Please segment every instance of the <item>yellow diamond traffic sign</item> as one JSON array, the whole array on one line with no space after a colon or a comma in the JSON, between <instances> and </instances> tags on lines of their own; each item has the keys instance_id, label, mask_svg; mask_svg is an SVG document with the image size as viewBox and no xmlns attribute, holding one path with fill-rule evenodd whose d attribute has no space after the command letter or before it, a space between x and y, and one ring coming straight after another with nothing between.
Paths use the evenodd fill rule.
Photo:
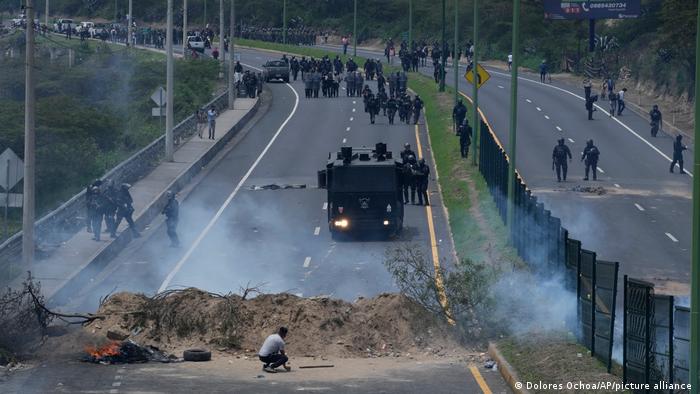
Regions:
<instances>
[{"instance_id":1,"label":"yellow diamond traffic sign","mask_svg":"<svg viewBox=\"0 0 700 394\"><path fill-rule=\"evenodd\" d=\"M479 64L477 64L477 88L481 88L481 86L487 82L490 78L490 74ZM470 65L467 70L464 76L467 81L472 84L474 83L474 78L473 67L474 66Z\"/></svg>"}]
</instances>

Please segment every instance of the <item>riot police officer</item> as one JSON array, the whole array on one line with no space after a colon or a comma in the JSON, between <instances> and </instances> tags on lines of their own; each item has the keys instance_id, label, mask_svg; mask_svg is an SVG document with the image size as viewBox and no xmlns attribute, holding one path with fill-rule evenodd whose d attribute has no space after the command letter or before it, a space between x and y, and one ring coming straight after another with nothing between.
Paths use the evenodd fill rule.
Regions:
<instances>
[{"instance_id":1,"label":"riot police officer","mask_svg":"<svg viewBox=\"0 0 700 394\"><path fill-rule=\"evenodd\" d=\"M106 203L99 187L94 185L91 190L91 197L89 201L88 210L90 217L90 221L93 234L93 240L100 241L101 229L102 220Z\"/></svg>"},{"instance_id":2,"label":"riot police officer","mask_svg":"<svg viewBox=\"0 0 700 394\"><path fill-rule=\"evenodd\" d=\"M418 205L422 205L429 206L428 194L427 192L429 179L430 169L423 158L421 158L418 163L416 170L416 180L418 192Z\"/></svg>"},{"instance_id":3,"label":"riot police officer","mask_svg":"<svg viewBox=\"0 0 700 394\"><path fill-rule=\"evenodd\" d=\"M564 138L561 138L558 143L553 149L552 158L553 162L552 165L552 169L556 171L558 182L561 182L562 180L566 181L567 172L568 168L567 161L567 156L570 162L572 159L572 157L570 150L565 144Z\"/></svg>"},{"instance_id":4,"label":"riot police officer","mask_svg":"<svg viewBox=\"0 0 700 394\"><path fill-rule=\"evenodd\" d=\"M129 191L131 185L127 183L123 183L120 188L117 195L117 216L115 225L118 229L122 219L126 220L132 232L132 236L137 239L140 235L133 220L132 215L134 211L133 204L133 199Z\"/></svg>"},{"instance_id":5,"label":"riot police officer","mask_svg":"<svg viewBox=\"0 0 700 394\"><path fill-rule=\"evenodd\" d=\"M584 180L589 180L589 172L592 170L593 180L597 180L597 165L600 153L597 147L593 143L592 139L586 142L587 143L582 156L581 161L585 161L585 176Z\"/></svg>"},{"instance_id":6,"label":"riot police officer","mask_svg":"<svg viewBox=\"0 0 700 394\"><path fill-rule=\"evenodd\" d=\"M467 110L466 106L463 103L461 98L454 107L452 116L455 127L455 132L458 132L459 128L462 124L465 118L466 118Z\"/></svg>"},{"instance_id":7,"label":"riot police officer","mask_svg":"<svg viewBox=\"0 0 700 394\"><path fill-rule=\"evenodd\" d=\"M398 102L393 95L392 95L387 102L386 106L388 119L390 125L394 125L394 119L396 112L398 108Z\"/></svg>"},{"instance_id":8,"label":"riot police officer","mask_svg":"<svg viewBox=\"0 0 700 394\"><path fill-rule=\"evenodd\" d=\"M649 112L650 117L651 133L652 137L656 137L662 125L662 114L659 110L658 105L654 105L652 110Z\"/></svg>"},{"instance_id":9,"label":"riot police officer","mask_svg":"<svg viewBox=\"0 0 700 394\"><path fill-rule=\"evenodd\" d=\"M367 109L369 113L370 117L371 124L374 124L376 115L379 113L380 108L379 101L375 95L370 92L368 97L367 98Z\"/></svg>"},{"instance_id":10,"label":"riot police officer","mask_svg":"<svg viewBox=\"0 0 700 394\"><path fill-rule=\"evenodd\" d=\"M176 198L176 194L172 191L167 191L167 202L162 212L166 217L167 234L170 239L171 243L170 247L179 247L180 243L176 230L179 218L179 203Z\"/></svg>"},{"instance_id":11,"label":"riot police officer","mask_svg":"<svg viewBox=\"0 0 700 394\"><path fill-rule=\"evenodd\" d=\"M423 102L421 98L417 95L416 95L414 100L413 103L413 120L415 125L417 125L419 120L421 111L423 107Z\"/></svg>"},{"instance_id":12,"label":"riot police officer","mask_svg":"<svg viewBox=\"0 0 700 394\"><path fill-rule=\"evenodd\" d=\"M678 135L675 140L673 146L673 160L670 167L670 172L673 173L674 166L678 163L680 170L681 175L685 174L684 168L683 155L683 150L687 150L687 146L683 145L682 140L682 135Z\"/></svg>"},{"instance_id":13,"label":"riot police officer","mask_svg":"<svg viewBox=\"0 0 700 394\"><path fill-rule=\"evenodd\" d=\"M467 120L459 125L458 131L460 146L461 157L466 159L468 157L469 149L471 142L471 137L472 129L469 125Z\"/></svg>"},{"instance_id":14,"label":"riot police officer","mask_svg":"<svg viewBox=\"0 0 700 394\"><path fill-rule=\"evenodd\" d=\"M402 163L404 164L408 162L410 156L411 156L415 157L415 153L411 150L411 147L409 143L405 143L404 145L404 149L400 154L401 160L402 158Z\"/></svg>"}]
</instances>

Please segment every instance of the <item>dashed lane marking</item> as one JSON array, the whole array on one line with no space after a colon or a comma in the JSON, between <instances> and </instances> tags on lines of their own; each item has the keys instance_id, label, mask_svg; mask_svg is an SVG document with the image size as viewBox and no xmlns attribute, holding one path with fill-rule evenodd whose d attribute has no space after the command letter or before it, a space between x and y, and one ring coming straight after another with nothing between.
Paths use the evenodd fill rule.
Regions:
<instances>
[{"instance_id":1,"label":"dashed lane marking","mask_svg":"<svg viewBox=\"0 0 700 394\"><path fill-rule=\"evenodd\" d=\"M526 99L526 102L531 103L533 102L529 99Z\"/></svg>"},{"instance_id":2,"label":"dashed lane marking","mask_svg":"<svg viewBox=\"0 0 700 394\"><path fill-rule=\"evenodd\" d=\"M343 145L344 144L348 141L347 140L345 137L342 141Z\"/></svg>"},{"instance_id":3,"label":"dashed lane marking","mask_svg":"<svg viewBox=\"0 0 700 394\"><path fill-rule=\"evenodd\" d=\"M322 206L322 210L327 210L328 204L327 202L324 202Z\"/></svg>"},{"instance_id":4,"label":"dashed lane marking","mask_svg":"<svg viewBox=\"0 0 700 394\"><path fill-rule=\"evenodd\" d=\"M318 236L320 233L320 227L316 227L314 231L314 235Z\"/></svg>"},{"instance_id":5,"label":"dashed lane marking","mask_svg":"<svg viewBox=\"0 0 700 394\"><path fill-rule=\"evenodd\" d=\"M351 102L354 104L356 104L356 101L354 100Z\"/></svg>"},{"instance_id":6,"label":"dashed lane marking","mask_svg":"<svg viewBox=\"0 0 700 394\"><path fill-rule=\"evenodd\" d=\"M568 137L569 142L574 143L576 142L572 139L570 138L569 138Z\"/></svg>"},{"instance_id":7,"label":"dashed lane marking","mask_svg":"<svg viewBox=\"0 0 700 394\"><path fill-rule=\"evenodd\" d=\"M351 129L352 128L348 127L347 126L346 131L350 131Z\"/></svg>"},{"instance_id":8,"label":"dashed lane marking","mask_svg":"<svg viewBox=\"0 0 700 394\"><path fill-rule=\"evenodd\" d=\"M603 169L599 167L597 167L597 170L601 173L605 173Z\"/></svg>"},{"instance_id":9,"label":"dashed lane marking","mask_svg":"<svg viewBox=\"0 0 700 394\"><path fill-rule=\"evenodd\" d=\"M638 203L634 203L635 206L638 210L643 212L644 211L646 210L639 204Z\"/></svg>"},{"instance_id":10,"label":"dashed lane marking","mask_svg":"<svg viewBox=\"0 0 700 394\"><path fill-rule=\"evenodd\" d=\"M285 85L291 90L295 97L294 105L291 112L281 125L260 154L231 193L224 202L214 216L203 230L197 237L191 246L167 276L159 288L158 292L162 292L168 288L171 282L199 245L213 227L247 180L281 133L292 118L296 112L299 104L299 96L294 88L288 83Z\"/></svg>"},{"instance_id":11,"label":"dashed lane marking","mask_svg":"<svg viewBox=\"0 0 700 394\"><path fill-rule=\"evenodd\" d=\"M354 117L350 117L350 119L348 120L353 121L354 119Z\"/></svg>"},{"instance_id":12,"label":"dashed lane marking","mask_svg":"<svg viewBox=\"0 0 700 394\"><path fill-rule=\"evenodd\" d=\"M311 260L311 257L306 257L304 261L303 266L304 268L308 268L310 264Z\"/></svg>"},{"instance_id":13,"label":"dashed lane marking","mask_svg":"<svg viewBox=\"0 0 700 394\"><path fill-rule=\"evenodd\" d=\"M109 392L111 394L116 394L120 391L117 389L110 389Z\"/></svg>"},{"instance_id":14,"label":"dashed lane marking","mask_svg":"<svg viewBox=\"0 0 700 394\"><path fill-rule=\"evenodd\" d=\"M357 111L356 110L354 107L352 110L353 113Z\"/></svg>"},{"instance_id":15,"label":"dashed lane marking","mask_svg":"<svg viewBox=\"0 0 700 394\"><path fill-rule=\"evenodd\" d=\"M536 107L537 111L541 111L540 112L543 110L539 107Z\"/></svg>"},{"instance_id":16,"label":"dashed lane marking","mask_svg":"<svg viewBox=\"0 0 700 394\"><path fill-rule=\"evenodd\" d=\"M674 242L676 243L678 242L678 238L677 240L671 233L666 232L665 235Z\"/></svg>"},{"instance_id":17,"label":"dashed lane marking","mask_svg":"<svg viewBox=\"0 0 700 394\"><path fill-rule=\"evenodd\" d=\"M504 89L504 86L500 85L498 85L498 88L503 89Z\"/></svg>"},{"instance_id":18,"label":"dashed lane marking","mask_svg":"<svg viewBox=\"0 0 700 394\"><path fill-rule=\"evenodd\" d=\"M120 387L122 383L120 382L113 382L112 385L114 387Z\"/></svg>"},{"instance_id":19,"label":"dashed lane marking","mask_svg":"<svg viewBox=\"0 0 700 394\"><path fill-rule=\"evenodd\" d=\"M622 187L618 184L616 183L613 185L617 188L621 188Z\"/></svg>"},{"instance_id":20,"label":"dashed lane marking","mask_svg":"<svg viewBox=\"0 0 700 394\"><path fill-rule=\"evenodd\" d=\"M476 366L473 365L469 367L469 369L480 388L483 393L484 394L492 394L491 390Z\"/></svg>"},{"instance_id":21,"label":"dashed lane marking","mask_svg":"<svg viewBox=\"0 0 700 394\"><path fill-rule=\"evenodd\" d=\"M561 132L562 130L562 128L558 126L556 126L556 129Z\"/></svg>"},{"instance_id":22,"label":"dashed lane marking","mask_svg":"<svg viewBox=\"0 0 700 394\"><path fill-rule=\"evenodd\" d=\"M545 119L549 120L551 118L547 115L544 115Z\"/></svg>"}]
</instances>

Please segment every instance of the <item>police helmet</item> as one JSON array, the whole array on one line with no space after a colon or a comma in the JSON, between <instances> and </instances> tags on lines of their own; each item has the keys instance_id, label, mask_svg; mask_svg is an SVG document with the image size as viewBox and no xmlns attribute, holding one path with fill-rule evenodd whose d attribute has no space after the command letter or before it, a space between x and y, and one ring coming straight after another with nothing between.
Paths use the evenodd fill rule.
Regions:
<instances>
[{"instance_id":1,"label":"police helmet","mask_svg":"<svg viewBox=\"0 0 700 394\"><path fill-rule=\"evenodd\" d=\"M405 149L410 149L410 145L409 143L405 143L404 146Z\"/></svg>"}]
</instances>

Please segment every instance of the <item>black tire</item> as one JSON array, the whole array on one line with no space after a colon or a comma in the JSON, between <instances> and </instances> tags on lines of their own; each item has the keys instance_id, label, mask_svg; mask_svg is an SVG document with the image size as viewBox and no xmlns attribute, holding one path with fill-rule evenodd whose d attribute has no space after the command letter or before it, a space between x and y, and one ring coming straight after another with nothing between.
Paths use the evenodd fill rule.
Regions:
<instances>
[{"instance_id":1,"label":"black tire","mask_svg":"<svg viewBox=\"0 0 700 394\"><path fill-rule=\"evenodd\" d=\"M189 349L184 351L183 356L184 361L198 362L207 361L211 361L211 352L207 350L201 349Z\"/></svg>"}]
</instances>

